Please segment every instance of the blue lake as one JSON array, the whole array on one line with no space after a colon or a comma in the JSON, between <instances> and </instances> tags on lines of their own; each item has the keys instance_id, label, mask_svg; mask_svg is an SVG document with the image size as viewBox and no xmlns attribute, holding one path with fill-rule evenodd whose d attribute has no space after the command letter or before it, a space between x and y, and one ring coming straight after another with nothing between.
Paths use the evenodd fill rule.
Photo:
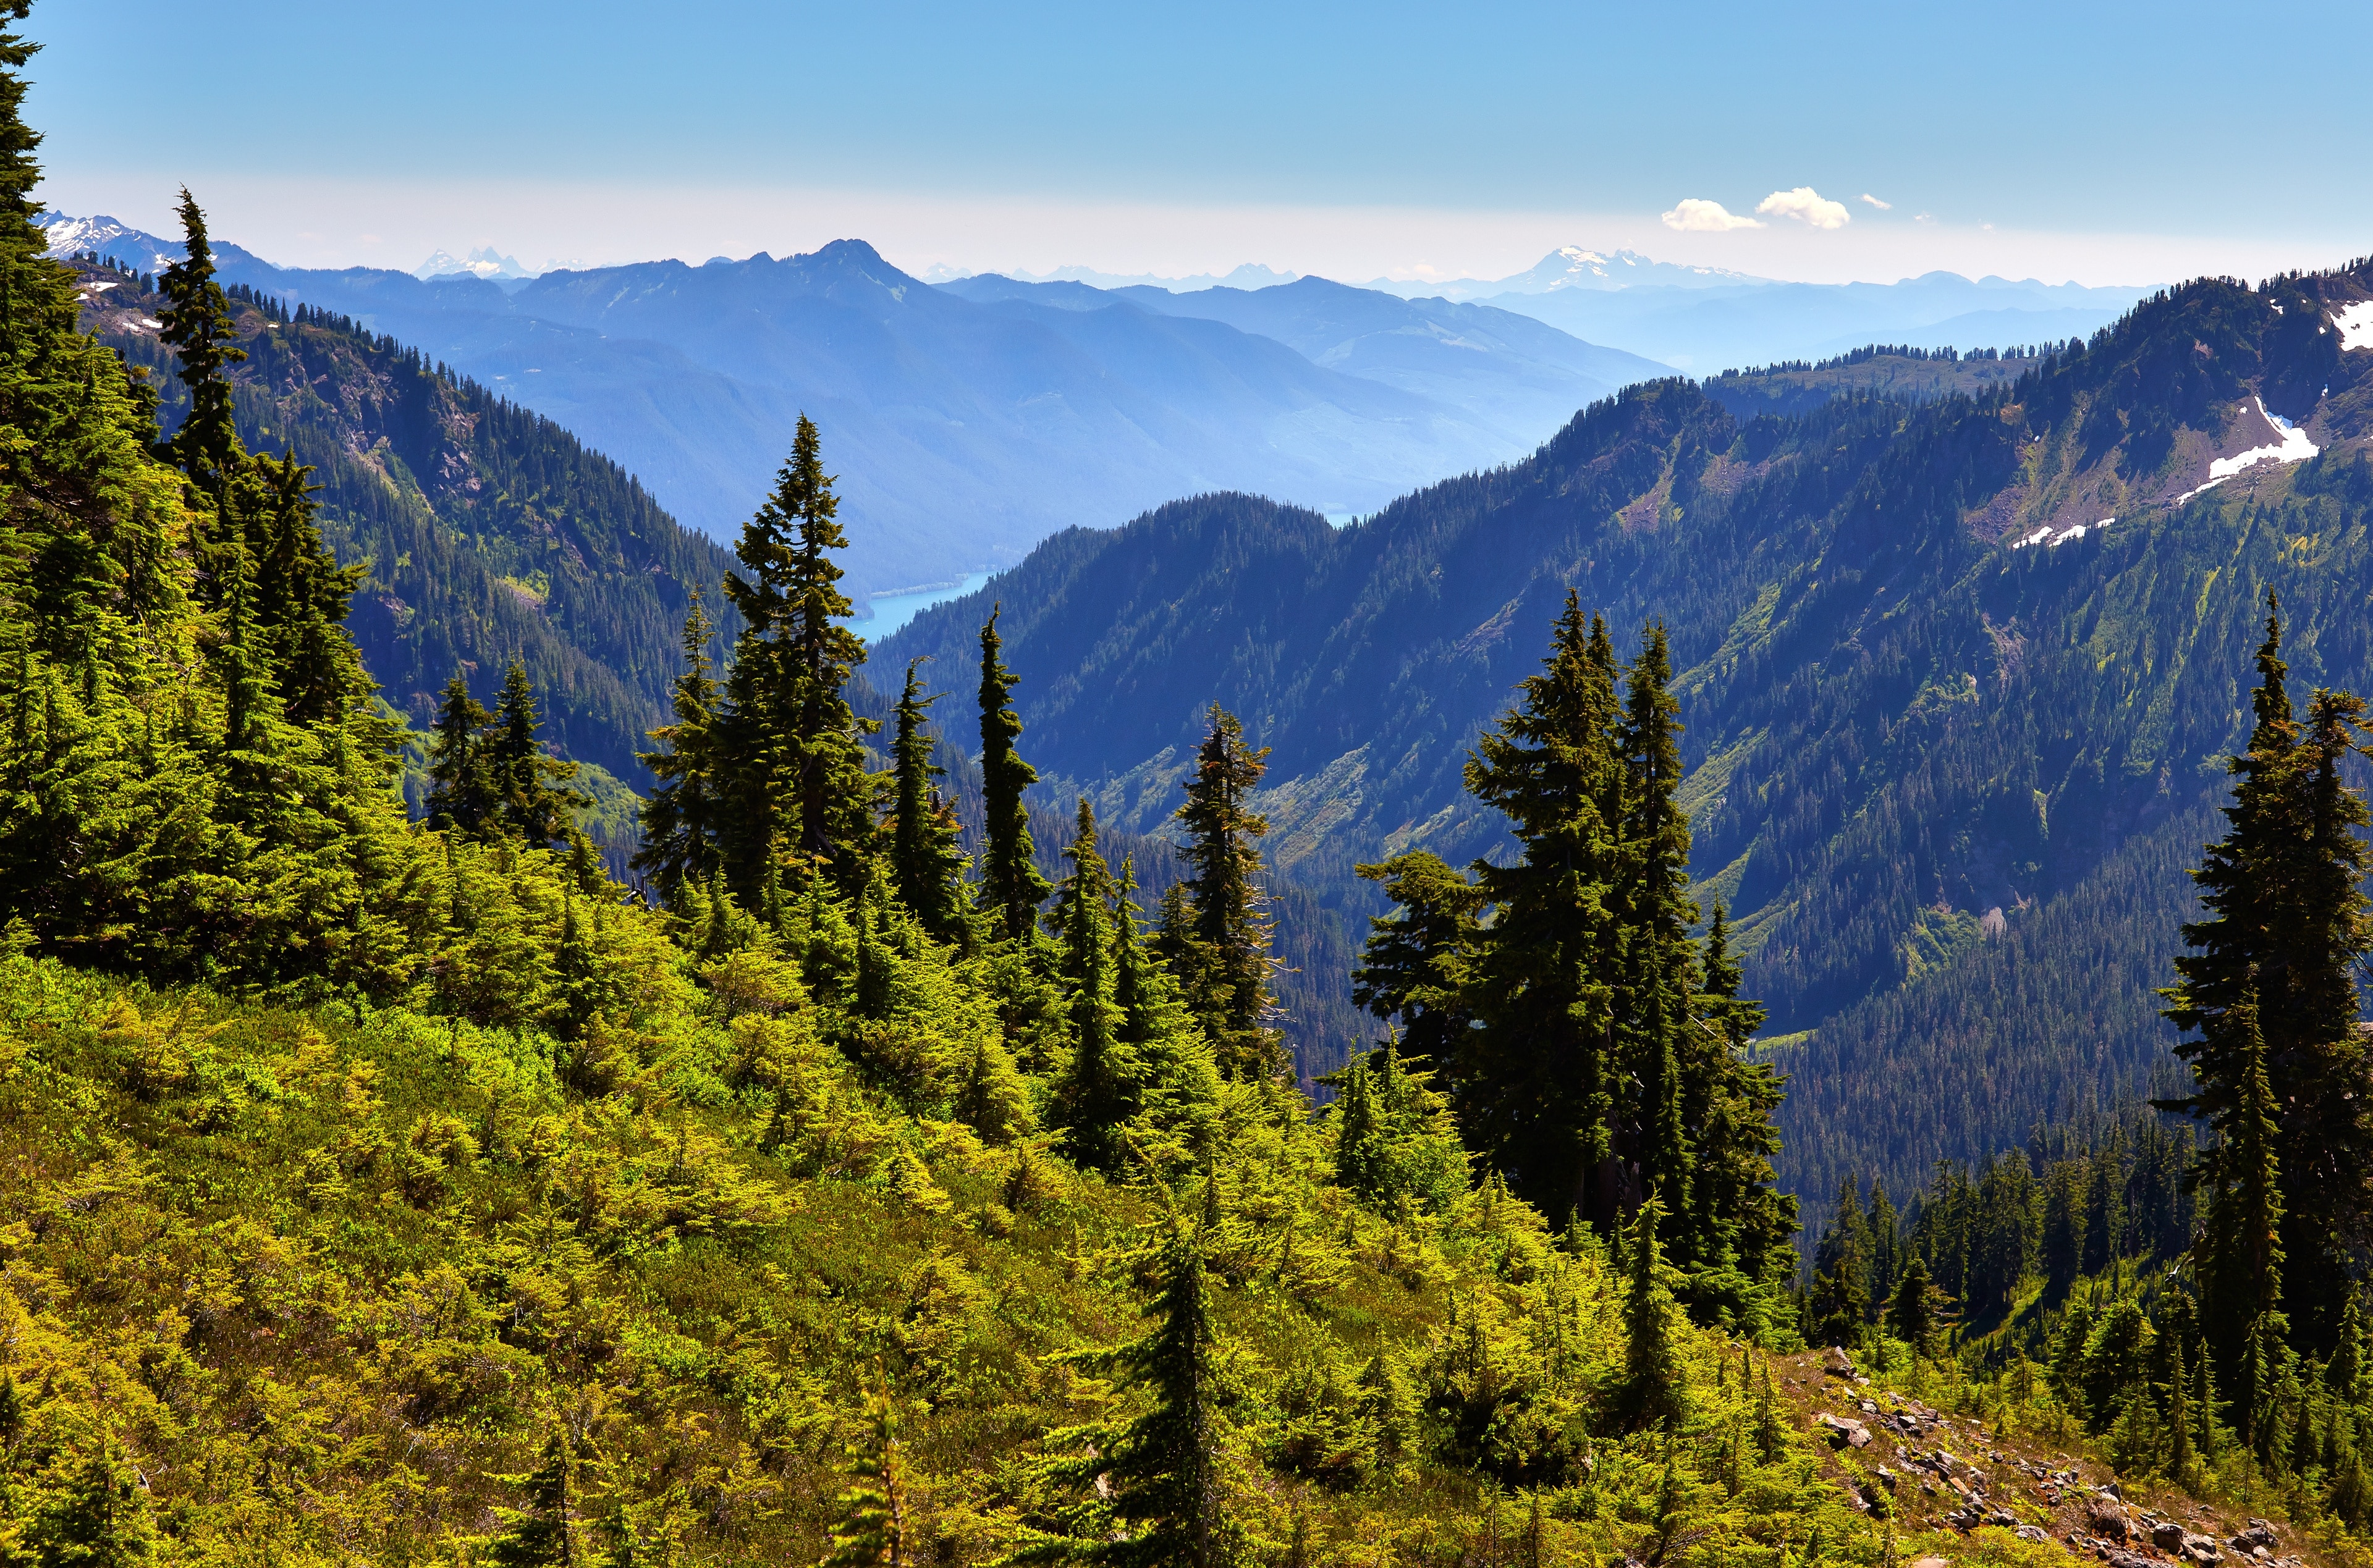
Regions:
<instances>
[{"instance_id":1,"label":"blue lake","mask_svg":"<svg viewBox=\"0 0 2373 1568\"><path fill-rule=\"evenodd\" d=\"M968 575L962 583L906 594L874 596L871 600L872 618L848 622L868 644L878 641L901 628L926 609L972 592L985 584L991 574L984 572Z\"/></svg>"}]
</instances>

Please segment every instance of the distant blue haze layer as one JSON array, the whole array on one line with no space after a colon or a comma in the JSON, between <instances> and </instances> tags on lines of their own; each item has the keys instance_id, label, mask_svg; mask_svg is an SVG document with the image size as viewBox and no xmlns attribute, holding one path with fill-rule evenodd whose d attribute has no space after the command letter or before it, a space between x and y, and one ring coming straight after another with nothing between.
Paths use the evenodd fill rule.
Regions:
<instances>
[{"instance_id":1,"label":"distant blue haze layer","mask_svg":"<svg viewBox=\"0 0 2373 1568\"><path fill-rule=\"evenodd\" d=\"M802 257L657 262L530 277L281 269L229 243L218 246L224 279L357 318L558 422L629 469L684 523L730 540L769 488L801 412L817 420L843 501L848 585L856 598L1008 565L1062 527L1109 527L1168 500L1222 490L1247 490L1335 516L1363 514L1431 482L1520 459L1589 403L1646 377L1834 353L1872 341L1996 347L2096 330L2137 294L1934 275L1892 285L1802 286L1569 247L1498 283L1444 285L1453 299L1303 278L1264 288L1118 286L976 276L929 286L851 239ZM153 269L170 261L179 245L102 218L43 215L54 249L100 250Z\"/></svg>"}]
</instances>

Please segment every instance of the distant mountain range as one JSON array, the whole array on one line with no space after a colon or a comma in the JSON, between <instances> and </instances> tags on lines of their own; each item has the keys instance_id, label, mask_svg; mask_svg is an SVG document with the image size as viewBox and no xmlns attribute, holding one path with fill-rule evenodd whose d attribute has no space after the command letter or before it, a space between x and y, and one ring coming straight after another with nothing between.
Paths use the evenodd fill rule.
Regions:
<instances>
[{"instance_id":1,"label":"distant mountain range","mask_svg":"<svg viewBox=\"0 0 2373 1568\"><path fill-rule=\"evenodd\" d=\"M686 524L730 540L768 488L803 410L823 426L827 460L842 476L851 585L862 595L959 579L970 571L1013 563L1051 530L1126 517L1176 495L1233 488L1261 490L1340 517L1372 510L1412 485L1516 459L1581 407L1664 366L1572 342L1515 317L1470 312L1462 319L1369 295L1350 350L1329 363L1205 308L1171 308L1167 293L1054 297L1011 285L998 298L928 287L859 241L839 241L808 256L685 265L676 261L520 277L480 277L471 266L427 279L384 269L284 270L228 243L218 246L222 275L279 299L334 310L401 340L563 425L626 468ZM120 255L150 271L168 263L179 247L113 222L49 216L53 247ZM1348 339L1311 327L1301 339L1339 348Z\"/></svg>"},{"instance_id":2,"label":"distant mountain range","mask_svg":"<svg viewBox=\"0 0 2373 1568\"><path fill-rule=\"evenodd\" d=\"M1780 282L1724 270L1658 262L1631 250L1598 251L1572 246L1551 252L1531 269L1501 279L1411 282L1380 279L1367 286L1381 292L1486 304L1532 317L1594 343L1617 347L1701 376L1778 361L1820 359L1878 342L1916 346L2000 349L2050 343L2098 331L2151 292L2152 287L2087 287L1935 272L1889 284L1815 285Z\"/></svg>"},{"instance_id":3,"label":"distant mountain range","mask_svg":"<svg viewBox=\"0 0 2373 1568\"><path fill-rule=\"evenodd\" d=\"M1933 276L1891 285L1806 286L1570 247L1472 299L1356 287L1253 268L1172 285L975 277L929 287L856 240L802 256L550 271L536 274L493 247L434 256L418 271L281 269L232 244L219 244L223 275L281 299L345 313L554 420L625 467L687 526L730 540L769 486L800 412L817 417L846 495L851 585L860 598L1011 564L1064 526L1105 525L1179 495L1230 489L1262 493L1339 518L1371 512L1414 486L1519 459L1585 405L1677 364L1705 371L1769 359L1814 357L1870 341L2011 344L2059 340L2102 325L2134 294ZM42 217L53 253L99 252L153 273L178 256L179 245L111 218Z\"/></svg>"},{"instance_id":4,"label":"distant mountain range","mask_svg":"<svg viewBox=\"0 0 2373 1568\"><path fill-rule=\"evenodd\" d=\"M1283 343L1319 367L1384 384L1462 412L1474 424L1524 452L1538 442L1530 433L1552 429L1608 389L1669 374L1669 367L1633 354L1593 345L1527 317L1491 308L1434 300L1406 300L1313 277L1254 290L1218 285L1180 293L1142 285L1104 291L1073 282L1025 283L989 274L938 285L944 291L982 304L1019 304L1080 313L1132 306L1162 316L1221 322L1245 334Z\"/></svg>"}]
</instances>

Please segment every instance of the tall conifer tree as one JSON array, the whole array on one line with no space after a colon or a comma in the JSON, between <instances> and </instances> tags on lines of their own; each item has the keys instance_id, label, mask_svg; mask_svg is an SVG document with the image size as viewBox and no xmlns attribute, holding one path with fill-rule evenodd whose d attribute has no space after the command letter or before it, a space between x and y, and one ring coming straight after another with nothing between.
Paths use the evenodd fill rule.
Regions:
<instances>
[{"instance_id":1,"label":"tall conifer tree","mask_svg":"<svg viewBox=\"0 0 2373 1568\"><path fill-rule=\"evenodd\" d=\"M1158 1295L1149 1307L1153 1321L1144 1338L1084 1359L1093 1370L1110 1370L1147 1397L1145 1411L1124 1424L1074 1429L1051 1434L1049 1446L1085 1448L1084 1457L1055 1466L1056 1475L1105 1493L1106 1526L1086 1539L1041 1538L1015 1555L1022 1561L1089 1562L1137 1568L1225 1568L1236 1560L1242 1544L1228 1514L1221 1469L1229 1388L1222 1368L1201 1247L1174 1212L1169 1217L1157 1267Z\"/></svg>"},{"instance_id":2,"label":"tall conifer tree","mask_svg":"<svg viewBox=\"0 0 2373 1568\"><path fill-rule=\"evenodd\" d=\"M1620 786L1609 735L1616 710L1610 655L1596 648L1574 594L1569 594L1542 670L1523 682L1520 704L1480 739L1466 771L1469 793L1505 813L1524 854L1512 865L1478 862L1473 876L1495 914L1472 971L1480 1026L1452 1069L1452 1090L1467 1139L1524 1194L1560 1216L1576 1208L1603 1230L1614 1224L1624 1193L1613 1166L1616 1084L1607 1053L1611 1026L1610 947L1617 930L1607 899L1615 870L1613 828L1602 812Z\"/></svg>"},{"instance_id":3,"label":"tall conifer tree","mask_svg":"<svg viewBox=\"0 0 2373 1568\"><path fill-rule=\"evenodd\" d=\"M931 781L946 772L931 761L932 738L925 726L932 698L922 695L918 657L908 664L904 691L895 710L893 819L889 862L892 878L901 900L936 941L955 942L962 934L963 914L958 882L964 858L958 845L958 827Z\"/></svg>"},{"instance_id":4,"label":"tall conifer tree","mask_svg":"<svg viewBox=\"0 0 2373 1568\"><path fill-rule=\"evenodd\" d=\"M481 743L493 716L471 695L465 679L457 674L450 679L442 692L428 751L428 776L432 784L427 800L427 824L433 829L475 836L485 832L497 807L496 789Z\"/></svg>"},{"instance_id":5,"label":"tall conifer tree","mask_svg":"<svg viewBox=\"0 0 2373 1568\"><path fill-rule=\"evenodd\" d=\"M2373 945L2364 890L2366 805L2342 778L2341 764L2364 726L2364 705L2352 695L2317 691L2302 726L2289 698L2279 603L2270 594L2248 748L2227 763L2235 784L2225 838L2208 846L2195 873L2204 918L2183 927L2190 952L2177 958L2178 984L2166 990L2168 1018L2196 1035L2175 1048L2193 1069L2192 1093L2167 1104L2205 1121L2231 1149L2230 1127L2250 1123L2251 1072L2263 1071L2271 1116L2268 1149L2292 1182L2316 1193L2316 1202L2285 1206L2279 1247L2289 1259L2300 1337L2311 1348L2330 1345L2344 1305L2345 1257L2373 1237L2373 1204L2362 1175L2373 1166L2373 1129L2361 1108L2373 1100L2373 1069L2355 1031L2358 1000L2352 972ZM2213 1270L2235 1267L2230 1254L2215 1248L2202 1261L2208 1338L2228 1377L2245 1377L2243 1337L2259 1311L2254 1267L2246 1284L2214 1279ZM2234 1179L2213 1150L2205 1158L2221 1184ZM2232 1215L2205 1215L2212 1233ZM2247 1003L2247 1026L2234 1016Z\"/></svg>"},{"instance_id":6,"label":"tall conifer tree","mask_svg":"<svg viewBox=\"0 0 2373 1568\"><path fill-rule=\"evenodd\" d=\"M712 627L696 588L693 591L681 640L684 668L672 687L673 723L649 731L659 748L637 755L658 782L639 807L640 844L631 865L650 878L663 897L672 899L681 884L706 882L717 868L723 806L718 740L719 690L711 671L708 648Z\"/></svg>"},{"instance_id":7,"label":"tall conifer tree","mask_svg":"<svg viewBox=\"0 0 2373 1568\"><path fill-rule=\"evenodd\" d=\"M589 803L586 796L567 786L578 772L578 764L550 756L540 739L541 722L532 685L523 664L514 657L508 668L504 689L480 749L481 764L496 799L497 815L504 829L533 847L543 848L568 841L576 832L573 813Z\"/></svg>"},{"instance_id":8,"label":"tall conifer tree","mask_svg":"<svg viewBox=\"0 0 2373 1568\"><path fill-rule=\"evenodd\" d=\"M1093 812L1083 796L1078 805L1077 837L1064 854L1073 868L1060 889L1056 911L1049 917L1059 937L1062 971L1072 991L1069 1010L1072 1047L1070 1061L1056 1085L1049 1123L1061 1131L1065 1148L1078 1163L1109 1171L1118 1169L1127 1153L1125 1126L1142 1106L1143 1090L1135 1052L1122 1036L1126 1017L1113 999L1114 946L1109 901L1114 890L1107 868L1097 850Z\"/></svg>"},{"instance_id":9,"label":"tall conifer tree","mask_svg":"<svg viewBox=\"0 0 2373 1568\"><path fill-rule=\"evenodd\" d=\"M237 431L228 366L244 360L224 294L216 281L204 214L185 186L181 192L179 213L184 230L184 256L159 275L158 285L168 303L159 314L159 340L174 350L191 407L168 447L172 459L200 493L211 499L227 532L236 527L229 516L230 485L248 457Z\"/></svg>"},{"instance_id":10,"label":"tall conifer tree","mask_svg":"<svg viewBox=\"0 0 2373 1568\"><path fill-rule=\"evenodd\" d=\"M997 624L1002 606L996 606L981 632L980 731L985 813L981 900L1000 937L1026 945L1035 936L1039 911L1053 887L1036 867L1025 799L1026 790L1036 779L1035 772L1014 749L1023 726L1011 702L1017 678L1002 663Z\"/></svg>"},{"instance_id":11,"label":"tall conifer tree","mask_svg":"<svg viewBox=\"0 0 2373 1568\"><path fill-rule=\"evenodd\" d=\"M1277 1077L1288 1068L1281 1030L1272 1022L1270 930L1260 878L1259 840L1268 824L1245 803L1265 772L1268 749L1246 747L1239 720L1215 703L1210 707L1210 726L1186 785L1186 801L1173 814L1187 834L1178 852L1191 870L1185 883L1189 919L1184 933L1165 933L1168 958L1228 1076L1248 1080Z\"/></svg>"},{"instance_id":12,"label":"tall conifer tree","mask_svg":"<svg viewBox=\"0 0 2373 1568\"><path fill-rule=\"evenodd\" d=\"M855 715L845 688L865 656L862 641L837 621L854 608L836 585L843 575L832 553L844 547L832 477L823 472L817 427L801 414L791 454L778 472L775 488L745 525L735 552L746 572L728 574L725 591L744 622L727 679L728 718L718 729L731 784L719 855L735 895L746 907L763 908L785 856L825 869L844 893L857 892L872 833L873 783L864 770L863 737L874 725Z\"/></svg>"}]
</instances>

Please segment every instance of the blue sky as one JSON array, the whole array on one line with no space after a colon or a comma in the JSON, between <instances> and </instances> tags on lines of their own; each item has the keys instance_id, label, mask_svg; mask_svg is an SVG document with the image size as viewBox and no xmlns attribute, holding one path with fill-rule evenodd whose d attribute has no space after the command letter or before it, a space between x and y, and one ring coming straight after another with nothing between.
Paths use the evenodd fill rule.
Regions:
<instances>
[{"instance_id":1,"label":"blue sky","mask_svg":"<svg viewBox=\"0 0 2373 1568\"><path fill-rule=\"evenodd\" d=\"M491 241L530 262L794 250L859 233L903 264L1196 272L1251 261L1345 277L1512 272L1557 244L1586 244L1803 278L1891 277L1934 266L2106 283L2326 262L2373 250L2373 167L2360 128L2373 72L2373 7L2158 5L1611 6L847 6L276 0L41 0L28 29L47 46L31 69L53 204L162 226L175 184L188 180L228 236L286 261L413 266L430 249ZM1748 218L1770 194L1803 188L1839 206L1770 214L1758 227L1674 228L1689 199Z\"/></svg>"}]
</instances>

